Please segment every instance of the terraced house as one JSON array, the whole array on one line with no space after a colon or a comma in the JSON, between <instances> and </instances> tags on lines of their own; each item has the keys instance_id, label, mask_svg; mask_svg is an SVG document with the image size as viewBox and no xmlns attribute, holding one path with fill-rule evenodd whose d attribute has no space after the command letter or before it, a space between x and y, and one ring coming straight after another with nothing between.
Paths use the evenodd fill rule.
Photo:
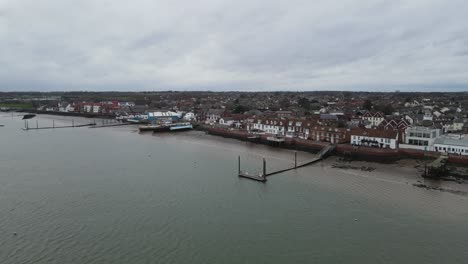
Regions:
<instances>
[{"instance_id":1,"label":"terraced house","mask_svg":"<svg viewBox=\"0 0 468 264\"><path fill-rule=\"evenodd\" d=\"M310 133L309 139L316 141L318 141L329 142L333 144L340 143L348 143L350 140L350 130L345 128L339 128L328 126L318 126L317 125L309 127Z\"/></svg>"},{"instance_id":2,"label":"terraced house","mask_svg":"<svg viewBox=\"0 0 468 264\"><path fill-rule=\"evenodd\" d=\"M385 117L383 113L381 112L366 112L362 117L362 119L369 122L369 126L368 128L380 126L378 125L385 120Z\"/></svg>"},{"instance_id":3,"label":"terraced house","mask_svg":"<svg viewBox=\"0 0 468 264\"><path fill-rule=\"evenodd\" d=\"M247 124L247 130L250 132L263 132L269 134L283 136L285 135L286 125L287 120L280 118L267 118L263 119L259 118L260 119L254 119L253 122Z\"/></svg>"}]
</instances>

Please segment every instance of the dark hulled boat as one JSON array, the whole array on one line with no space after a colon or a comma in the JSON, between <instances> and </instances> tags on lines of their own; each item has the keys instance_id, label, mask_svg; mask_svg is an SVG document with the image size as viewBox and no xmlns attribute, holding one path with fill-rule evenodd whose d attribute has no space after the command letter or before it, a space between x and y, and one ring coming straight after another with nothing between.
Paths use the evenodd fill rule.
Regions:
<instances>
[{"instance_id":1,"label":"dark hulled boat","mask_svg":"<svg viewBox=\"0 0 468 264\"><path fill-rule=\"evenodd\" d=\"M30 119L35 117L37 115L33 114L27 114L25 115L24 115L22 119L25 120L26 119Z\"/></svg>"}]
</instances>

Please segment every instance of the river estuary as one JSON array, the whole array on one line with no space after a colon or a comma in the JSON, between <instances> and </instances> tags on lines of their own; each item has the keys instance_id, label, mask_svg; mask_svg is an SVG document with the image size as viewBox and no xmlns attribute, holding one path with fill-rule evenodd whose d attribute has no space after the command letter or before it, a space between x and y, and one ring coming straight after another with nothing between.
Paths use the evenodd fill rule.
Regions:
<instances>
[{"instance_id":1,"label":"river estuary","mask_svg":"<svg viewBox=\"0 0 468 264\"><path fill-rule=\"evenodd\" d=\"M33 131L23 131L24 121L1 112L0 143L0 264L37 263L134 263L431 263L468 263L468 196L412 187L416 179L414 168L391 165L379 165L373 172L332 168L329 160L301 169L271 176L266 184L237 178L237 156L241 155L243 168L253 172L260 171L262 157L266 158L269 170L291 166L294 154L291 150L284 150L206 135L198 131L158 134L139 134L135 126L92 129L84 127ZM39 124L70 124L70 117L39 116ZM297 154L301 162L315 155L301 152ZM87 123L83 118L75 118L75 123Z\"/></svg>"}]
</instances>

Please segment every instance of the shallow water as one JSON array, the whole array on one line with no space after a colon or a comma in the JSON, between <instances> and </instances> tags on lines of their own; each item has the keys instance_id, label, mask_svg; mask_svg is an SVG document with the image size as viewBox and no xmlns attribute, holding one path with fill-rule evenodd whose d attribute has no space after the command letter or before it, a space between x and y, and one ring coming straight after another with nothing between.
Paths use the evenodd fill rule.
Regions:
<instances>
[{"instance_id":1,"label":"shallow water","mask_svg":"<svg viewBox=\"0 0 468 264\"><path fill-rule=\"evenodd\" d=\"M97 129L81 128L32 131L21 131L25 123L17 118L0 118L0 143L0 263L312 263L465 263L468 258L468 197L416 188L406 183L408 176L404 170L366 172L334 169L326 162L309 167L273 176L264 184L237 178L237 156L241 155L243 168L253 172L260 171L262 157L266 157L269 171L292 165L293 152L203 134L195 131L172 134L138 134L135 127L103 128ZM70 118L39 116L40 125L50 122L69 124ZM313 154L299 152L299 161L311 160ZM75 123L87 121L76 118Z\"/></svg>"}]
</instances>

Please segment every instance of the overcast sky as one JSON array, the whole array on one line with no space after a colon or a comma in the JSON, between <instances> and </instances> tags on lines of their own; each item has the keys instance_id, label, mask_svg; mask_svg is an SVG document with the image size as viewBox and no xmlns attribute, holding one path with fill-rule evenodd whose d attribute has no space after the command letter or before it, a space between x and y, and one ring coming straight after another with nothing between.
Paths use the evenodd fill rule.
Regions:
<instances>
[{"instance_id":1,"label":"overcast sky","mask_svg":"<svg viewBox=\"0 0 468 264\"><path fill-rule=\"evenodd\" d=\"M413 90L468 90L468 0L395 0L383 1L373 0L307 1L199 0L0 0L0 91L19 90L37 91L56 90L277 90Z\"/></svg>"}]
</instances>

